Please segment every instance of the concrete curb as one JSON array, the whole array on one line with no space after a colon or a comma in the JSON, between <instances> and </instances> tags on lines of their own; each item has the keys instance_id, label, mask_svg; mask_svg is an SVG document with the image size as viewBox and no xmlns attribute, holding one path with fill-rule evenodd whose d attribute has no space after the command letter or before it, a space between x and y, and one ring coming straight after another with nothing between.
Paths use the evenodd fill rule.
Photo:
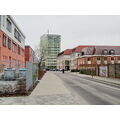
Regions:
<instances>
[{"instance_id":1,"label":"concrete curb","mask_svg":"<svg viewBox=\"0 0 120 120\"><path fill-rule=\"evenodd\" d=\"M98 80L102 80L108 82L119 84L120 84L120 79L112 78L101 77L97 76L93 76L93 77L89 75L82 74L76 73L72 73L72 72L69 74L77 75L83 77L87 77L92 78Z\"/></svg>"}]
</instances>

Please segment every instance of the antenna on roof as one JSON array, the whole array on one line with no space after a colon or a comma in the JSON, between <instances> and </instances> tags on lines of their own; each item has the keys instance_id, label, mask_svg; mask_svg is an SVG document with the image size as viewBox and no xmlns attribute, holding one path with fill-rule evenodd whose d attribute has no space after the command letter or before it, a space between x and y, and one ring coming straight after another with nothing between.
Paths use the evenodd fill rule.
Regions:
<instances>
[{"instance_id":1,"label":"antenna on roof","mask_svg":"<svg viewBox=\"0 0 120 120\"><path fill-rule=\"evenodd\" d=\"M49 28L47 31L49 35Z\"/></svg>"}]
</instances>

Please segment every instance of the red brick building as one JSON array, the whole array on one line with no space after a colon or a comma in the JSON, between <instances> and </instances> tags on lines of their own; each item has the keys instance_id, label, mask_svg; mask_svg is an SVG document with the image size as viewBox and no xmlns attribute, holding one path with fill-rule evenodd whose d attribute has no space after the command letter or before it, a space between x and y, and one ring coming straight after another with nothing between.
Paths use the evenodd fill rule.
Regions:
<instances>
[{"instance_id":1,"label":"red brick building","mask_svg":"<svg viewBox=\"0 0 120 120\"><path fill-rule=\"evenodd\" d=\"M24 56L24 50L25 40L25 36L15 22L11 16L7 15L1 15L0 18L0 65L5 67L16 67L14 68L24 67L25 63Z\"/></svg>"},{"instance_id":2,"label":"red brick building","mask_svg":"<svg viewBox=\"0 0 120 120\"><path fill-rule=\"evenodd\" d=\"M120 63L120 46L99 46L85 45L82 45L78 46L72 49L68 49L64 51L59 54L57 59L58 61L57 65L61 68L64 68L65 70L65 61L68 60L69 60L69 66L70 70L79 70L85 68L95 68L99 66L107 66L109 64L116 64ZM66 55L65 53L70 53Z\"/></svg>"},{"instance_id":3,"label":"red brick building","mask_svg":"<svg viewBox=\"0 0 120 120\"><path fill-rule=\"evenodd\" d=\"M85 68L90 67L96 67L97 65L101 65L105 66L109 64L115 64L120 63L120 46L94 46L90 47L87 47L82 49L78 58L77 59L77 69Z\"/></svg>"},{"instance_id":4,"label":"red brick building","mask_svg":"<svg viewBox=\"0 0 120 120\"><path fill-rule=\"evenodd\" d=\"M26 47L25 45L25 63L27 61L33 63L35 62L35 53L31 47L27 45Z\"/></svg>"}]
</instances>

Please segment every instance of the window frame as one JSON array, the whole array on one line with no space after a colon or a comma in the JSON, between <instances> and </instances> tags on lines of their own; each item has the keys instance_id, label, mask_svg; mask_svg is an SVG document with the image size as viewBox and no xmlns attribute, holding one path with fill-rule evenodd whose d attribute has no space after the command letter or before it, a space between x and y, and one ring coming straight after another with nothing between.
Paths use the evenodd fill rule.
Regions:
<instances>
[{"instance_id":1,"label":"window frame","mask_svg":"<svg viewBox=\"0 0 120 120\"><path fill-rule=\"evenodd\" d=\"M12 30L12 23L7 17L6 22L6 28L11 34Z\"/></svg>"},{"instance_id":2,"label":"window frame","mask_svg":"<svg viewBox=\"0 0 120 120\"><path fill-rule=\"evenodd\" d=\"M15 27L14 29L14 36L21 44L21 35L17 29Z\"/></svg>"},{"instance_id":3,"label":"window frame","mask_svg":"<svg viewBox=\"0 0 120 120\"><path fill-rule=\"evenodd\" d=\"M115 55L115 50L113 49L112 48L109 52L110 55ZM111 53L112 52L114 53Z\"/></svg>"},{"instance_id":4,"label":"window frame","mask_svg":"<svg viewBox=\"0 0 120 120\"><path fill-rule=\"evenodd\" d=\"M111 61L114 61L116 59L113 57L111 57Z\"/></svg>"},{"instance_id":5,"label":"window frame","mask_svg":"<svg viewBox=\"0 0 120 120\"><path fill-rule=\"evenodd\" d=\"M105 55L104 60L105 61L107 61L107 57Z\"/></svg>"},{"instance_id":6,"label":"window frame","mask_svg":"<svg viewBox=\"0 0 120 120\"><path fill-rule=\"evenodd\" d=\"M3 47L6 47L7 40L7 36L4 34L3 33L2 42Z\"/></svg>"},{"instance_id":7,"label":"window frame","mask_svg":"<svg viewBox=\"0 0 120 120\"><path fill-rule=\"evenodd\" d=\"M12 42L10 38L8 38L8 49L12 50L11 49L11 42Z\"/></svg>"}]
</instances>

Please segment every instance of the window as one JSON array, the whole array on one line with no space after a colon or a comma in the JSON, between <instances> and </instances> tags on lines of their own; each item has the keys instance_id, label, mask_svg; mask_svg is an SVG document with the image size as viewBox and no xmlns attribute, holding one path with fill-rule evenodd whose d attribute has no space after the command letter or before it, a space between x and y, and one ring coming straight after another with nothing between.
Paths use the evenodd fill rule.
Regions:
<instances>
[{"instance_id":1,"label":"window","mask_svg":"<svg viewBox=\"0 0 120 120\"><path fill-rule=\"evenodd\" d=\"M6 36L7 35L3 34L3 38L2 43L5 48L6 46Z\"/></svg>"},{"instance_id":2,"label":"window","mask_svg":"<svg viewBox=\"0 0 120 120\"><path fill-rule=\"evenodd\" d=\"M110 50L109 53L110 55L114 55L115 54L115 50Z\"/></svg>"},{"instance_id":3,"label":"window","mask_svg":"<svg viewBox=\"0 0 120 120\"><path fill-rule=\"evenodd\" d=\"M112 62L114 59L114 57L111 57Z\"/></svg>"},{"instance_id":4,"label":"window","mask_svg":"<svg viewBox=\"0 0 120 120\"><path fill-rule=\"evenodd\" d=\"M9 19L7 19L7 29L10 33L12 30L12 25Z\"/></svg>"},{"instance_id":5,"label":"window","mask_svg":"<svg viewBox=\"0 0 120 120\"><path fill-rule=\"evenodd\" d=\"M101 52L105 55L107 55L108 54L108 50L106 49L105 49Z\"/></svg>"},{"instance_id":6,"label":"window","mask_svg":"<svg viewBox=\"0 0 120 120\"><path fill-rule=\"evenodd\" d=\"M15 46L13 42L12 44L12 50L14 53L15 50Z\"/></svg>"},{"instance_id":7,"label":"window","mask_svg":"<svg viewBox=\"0 0 120 120\"><path fill-rule=\"evenodd\" d=\"M11 41L8 37L8 49L11 49Z\"/></svg>"},{"instance_id":8,"label":"window","mask_svg":"<svg viewBox=\"0 0 120 120\"><path fill-rule=\"evenodd\" d=\"M119 55L118 60L120 60L120 56Z\"/></svg>"},{"instance_id":9,"label":"window","mask_svg":"<svg viewBox=\"0 0 120 120\"><path fill-rule=\"evenodd\" d=\"M12 51L15 52L16 52L17 49L16 48L17 45L13 42L12 47Z\"/></svg>"},{"instance_id":10,"label":"window","mask_svg":"<svg viewBox=\"0 0 120 120\"><path fill-rule=\"evenodd\" d=\"M20 47L18 45L18 53L20 56Z\"/></svg>"},{"instance_id":11,"label":"window","mask_svg":"<svg viewBox=\"0 0 120 120\"><path fill-rule=\"evenodd\" d=\"M80 54L78 55L83 56L84 54L84 52L80 52Z\"/></svg>"},{"instance_id":12,"label":"window","mask_svg":"<svg viewBox=\"0 0 120 120\"><path fill-rule=\"evenodd\" d=\"M22 49L21 52L22 56L24 56L24 49Z\"/></svg>"},{"instance_id":13,"label":"window","mask_svg":"<svg viewBox=\"0 0 120 120\"><path fill-rule=\"evenodd\" d=\"M91 61L91 58L89 56L88 61Z\"/></svg>"},{"instance_id":14,"label":"window","mask_svg":"<svg viewBox=\"0 0 120 120\"><path fill-rule=\"evenodd\" d=\"M14 30L14 36L20 43L21 41L21 37L20 33L16 30L16 27Z\"/></svg>"},{"instance_id":15,"label":"window","mask_svg":"<svg viewBox=\"0 0 120 120\"><path fill-rule=\"evenodd\" d=\"M104 57L104 61L107 61L107 57Z\"/></svg>"},{"instance_id":16,"label":"window","mask_svg":"<svg viewBox=\"0 0 120 120\"><path fill-rule=\"evenodd\" d=\"M100 61L100 57L97 57L97 60Z\"/></svg>"}]
</instances>

